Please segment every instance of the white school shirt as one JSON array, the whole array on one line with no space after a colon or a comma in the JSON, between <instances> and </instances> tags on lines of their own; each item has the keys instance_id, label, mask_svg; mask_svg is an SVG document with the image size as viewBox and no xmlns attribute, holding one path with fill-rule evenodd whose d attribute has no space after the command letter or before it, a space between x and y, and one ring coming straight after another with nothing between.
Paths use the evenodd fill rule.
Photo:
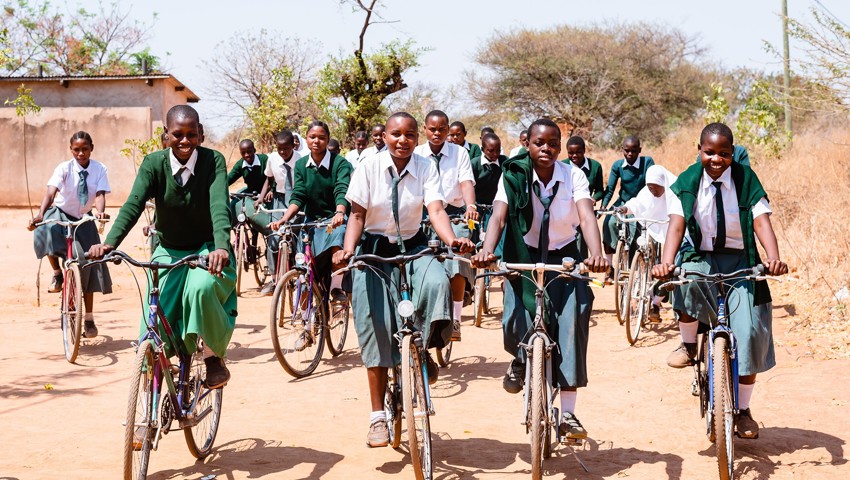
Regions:
<instances>
[{"instance_id":1,"label":"white school shirt","mask_svg":"<svg viewBox=\"0 0 850 480\"><path fill-rule=\"evenodd\" d=\"M318 165L312 157L312 155L308 155L307 158L306 168L315 168L322 167L326 169L326 170L330 170L330 166L331 152L327 150L322 160Z\"/></svg>"},{"instance_id":2,"label":"white school shirt","mask_svg":"<svg viewBox=\"0 0 850 480\"><path fill-rule=\"evenodd\" d=\"M460 183L466 181L471 181L474 187L475 181L468 152L462 147L446 141L439 152L443 155L440 161L439 172L441 187L447 203L455 207L462 207L464 202ZM431 145L427 143L417 146L414 152L423 157L436 164L432 157Z\"/></svg>"},{"instance_id":3,"label":"white school shirt","mask_svg":"<svg viewBox=\"0 0 850 480\"><path fill-rule=\"evenodd\" d=\"M523 149L523 146L521 144L520 146L513 148L510 152L509 158L512 158L516 156L519 152L522 147Z\"/></svg>"},{"instance_id":4,"label":"white school shirt","mask_svg":"<svg viewBox=\"0 0 850 480\"><path fill-rule=\"evenodd\" d=\"M169 154L170 164L172 171L172 175L176 175L180 168L185 167L181 175L182 182L185 186L191 175L194 175L194 170L197 162L198 154L197 148L194 150L189 159L183 166L174 154L172 149L169 149Z\"/></svg>"},{"instance_id":5,"label":"white school shirt","mask_svg":"<svg viewBox=\"0 0 850 480\"><path fill-rule=\"evenodd\" d=\"M398 184L399 198L399 225L403 240L411 239L420 229L423 207L437 200L445 204L445 199L442 193L436 168L432 161L414 153L404 171L398 172L388 151L384 151L364 159L352 175L346 197L349 202L358 204L366 209L364 232L386 236L392 244L397 242L397 232L392 207L392 195L393 179L408 171Z\"/></svg>"},{"instance_id":6,"label":"white school shirt","mask_svg":"<svg viewBox=\"0 0 850 480\"><path fill-rule=\"evenodd\" d=\"M352 164L353 168L357 167L361 161L369 155L368 151L369 149L367 148L360 152L359 153L356 148L349 151L345 156L346 160L347 160Z\"/></svg>"},{"instance_id":7,"label":"white school shirt","mask_svg":"<svg viewBox=\"0 0 850 480\"><path fill-rule=\"evenodd\" d=\"M375 155L382 152L387 151L387 148L386 143L383 148L379 150L378 150L376 146L369 147L365 149L364 150L361 155L361 161L366 158L370 156Z\"/></svg>"},{"instance_id":8,"label":"white school shirt","mask_svg":"<svg viewBox=\"0 0 850 480\"><path fill-rule=\"evenodd\" d=\"M591 199L588 182L585 174L578 169L566 163L557 161L552 179L548 185L543 185L536 173L533 169L533 183L541 183L540 192L542 196L546 197L551 195L556 183L561 182L555 197L550 205L549 240L549 251L556 250L564 247L576 238L577 228L580 224L576 201L583 199ZM524 236L525 244L538 249L540 228L544 211L544 207L532 188L531 195L534 219L529 230ZM493 201L507 204L507 197L503 177Z\"/></svg>"},{"instance_id":9,"label":"white school shirt","mask_svg":"<svg viewBox=\"0 0 850 480\"><path fill-rule=\"evenodd\" d=\"M275 192L285 194L287 181L291 182L294 188L294 173L295 163L299 158L294 150L288 160L284 160L276 151L268 154L267 164L264 173L267 177L273 177L275 181ZM287 180L288 174L284 165L290 166L292 178Z\"/></svg>"},{"instance_id":10,"label":"white school shirt","mask_svg":"<svg viewBox=\"0 0 850 480\"><path fill-rule=\"evenodd\" d=\"M97 192L110 192L106 167L100 162L90 159L88 167L84 170L74 158L61 163L56 167L48 182L48 186L56 187L58 191L53 204L68 215L73 217L80 218L92 209ZM86 183L88 191L87 202L82 206L77 195L80 177L79 173L83 170L87 171Z\"/></svg>"},{"instance_id":11,"label":"white school shirt","mask_svg":"<svg viewBox=\"0 0 850 480\"><path fill-rule=\"evenodd\" d=\"M739 215L737 192L731 177L731 167L727 169L717 180L711 179L706 172L703 172L696 200L694 214L702 234L702 240L698 250L707 251L713 251L713 245L717 232L717 217L715 203L715 188L711 183L717 181L723 182L721 192L725 214L726 234L725 248L734 249L744 249L744 244ZM757 204L752 207L751 211L754 219L763 214L773 213L765 197L762 197ZM684 216L681 201L676 196L670 205L670 215Z\"/></svg>"}]
</instances>

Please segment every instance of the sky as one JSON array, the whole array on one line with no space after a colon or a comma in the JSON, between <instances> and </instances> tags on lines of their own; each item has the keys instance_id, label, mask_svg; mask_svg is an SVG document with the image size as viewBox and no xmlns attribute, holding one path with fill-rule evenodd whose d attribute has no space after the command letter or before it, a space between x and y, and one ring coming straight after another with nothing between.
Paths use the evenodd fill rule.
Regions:
<instances>
[{"instance_id":1,"label":"sky","mask_svg":"<svg viewBox=\"0 0 850 480\"><path fill-rule=\"evenodd\" d=\"M432 0L420 2L405 0L383 0L382 17L395 23L371 25L366 35L366 51L395 39L413 39L418 46L429 48L420 58L421 66L407 77L408 84L427 84L446 89L461 82L463 72L475 68L474 54L494 33L526 28L543 29L560 24L583 25L604 22L656 22L680 28L696 36L707 49L707 57L727 68L742 66L770 72L781 70L781 63L763 48L766 41L781 49L781 0L712 0L708 2L673 0L655 0L644 2L629 0L595 0L591 2L568 0ZM316 43L325 55L355 50L364 14L352 10L351 3L341 4L339 0L244 0L236 2L221 0L121 0L122 8L130 7L132 17L148 21L154 11L157 15L149 43L152 53L164 58L167 70L202 98L197 105L206 128L219 135L225 133L227 121L214 115L222 109L209 100L210 77L202 61L212 58L221 42L242 32L263 30ZM842 21L850 23L850 0L818 0ZM789 17L805 19L817 0L789 0ZM69 0L69 5L78 4L96 12L98 0ZM792 43L791 55L795 56L795 47Z\"/></svg>"}]
</instances>

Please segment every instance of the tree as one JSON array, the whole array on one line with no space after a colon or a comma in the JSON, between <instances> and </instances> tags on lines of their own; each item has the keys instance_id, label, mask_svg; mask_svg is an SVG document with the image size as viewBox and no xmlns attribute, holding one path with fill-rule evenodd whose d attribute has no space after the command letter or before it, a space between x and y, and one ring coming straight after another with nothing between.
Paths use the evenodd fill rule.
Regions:
<instances>
[{"instance_id":1,"label":"tree","mask_svg":"<svg viewBox=\"0 0 850 480\"><path fill-rule=\"evenodd\" d=\"M670 128L695 114L702 105L702 97L710 92L711 73L695 65L694 60L702 51L694 39L679 30L653 24L638 23L598 25L585 27L560 26L547 30L523 30L497 34L476 52L476 62L490 71L486 78L470 72L472 94L484 110L507 113L525 125L539 116L547 116L564 124L572 134L581 134L601 144L613 145L625 134L636 134L647 140L660 141Z\"/></svg>"},{"instance_id":2,"label":"tree","mask_svg":"<svg viewBox=\"0 0 850 480\"><path fill-rule=\"evenodd\" d=\"M41 66L46 74L85 75L142 74L141 59L146 59L149 71L157 71L160 67L159 58L153 55L143 46L149 38L155 14L151 23L130 19L130 9L121 9L117 3L112 3L107 6L100 2L98 12L89 12L81 8L68 14L63 14L48 2L33 5L27 0L5 0L1 14L6 34L0 41L7 54L0 66L0 74L8 76L17 75L35 75Z\"/></svg>"},{"instance_id":3,"label":"tree","mask_svg":"<svg viewBox=\"0 0 850 480\"><path fill-rule=\"evenodd\" d=\"M319 72L319 84L314 97L339 124L345 135L344 141L351 141L355 132L359 130L367 130L376 122L383 121L387 113L382 104L387 97L408 87L403 78L405 73L418 66L418 57L422 50L415 48L412 41L403 42L397 41L381 45L377 52L369 54L364 52L365 35L369 26L378 23L389 23L376 13L377 0L371 0L368 5L361 0L354 0L354 8L365 13L365 18L360 32L358 48L349 56L332 57L325 67Z\"/></svg>"}]
</instances>

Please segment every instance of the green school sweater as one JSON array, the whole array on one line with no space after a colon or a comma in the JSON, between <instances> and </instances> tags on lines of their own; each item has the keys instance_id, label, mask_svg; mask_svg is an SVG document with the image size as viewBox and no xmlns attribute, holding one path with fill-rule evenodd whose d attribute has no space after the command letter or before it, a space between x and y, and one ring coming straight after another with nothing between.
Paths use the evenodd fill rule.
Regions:
<instances>
[{"instance_id":1,"label":"green school sweater","mask_svg":"<svg viewBox=\"0 0 850 480\"><path fill-rule=\"evenodd\" d=\"M259 166L255 166L251 168L244 168L244 159L239 159L227 175L227 184L231 185L241 178L242 178L246 186L246 191L260 193L266 179L265 172L268 156L264 154L257 154L259 161Z\"/></svg>"},{"instance_id":2,"label":"green school sweater","mask_svg":"<svg viewBox=\"0 0 850 480\"><path fill-rule=\"evenodd\" d=\"M742 165L733 161L730 167L732 180L735 186L739 204L739 217L744 244L744 254L747 258L749 266L753 267L761 262L755 239L753 224L752 208L759 200L767 195L754 171L748 166ZM672 192L680 199L685 217L685 224L691 239L694 243L693 250L685 251L683 261L693 261L701 259L705 253L699 250L702 240L702 234L694 214L696 201L704 169L701 164L694 164L680 174L676 182L670 187ZM759 281L755 283L754 299L756 306L772 301L766 281Z\"/></svg>"},{"instance_id":3,"label":"green school sweater","mask_svg":"<svg viewBox=\"0 0 850 480\"><path fill-rule=\"evenodd\" d=\"M144 210L146 200L153 198L157 206L155 224L158 239L164 247L182 250L197 250L206 243L213 241L216 249L230 249L230 222L228 210L228 194L225 161L221 153L202 147L197 147L198 156L194 171L184 186L178 186L171 168L168 149L151 153L144 158L128 198L120 210L106 239L106 244L118 247L136 223Z\"/></svg>"},{"instance_id":4,"label":"green school sweater","mask_svg":"<svg viewBox=\"0 0 850 480\"><path fill-rule=\"evenodd\" d=\"M479 157L483 154L481 149L479 145L469 142L468 143L470 148L469 148L468 152L470 159L475 157Z\"/></svg>"},{"instance_id":5,"label":"green school sweater","mask_svg":"<svg viewBox=\"0 0 850 480\"><path fill-rule=\"evenodd\" d=\"M645 185L645 180L646 170L654 164L653 158L646 156L642 156L636 161L634 166L629 165L625 159L617 160L612 166L607 185L602 202L603 208L607 208L613 196L616 187L619 179L620 187L618 199L615 201L614 206L619 206L636 196Z\"/></svg>"},{"instance_id":6,"label":"green school sweater","mask_svg":"<svg viewBox=\"0 0 850 480\"><path fill-rule=\"evenodd\" d=\"M482 165L482 157L478 156L471 159L471 164L475 180L475 188L476 202L487 205L492 205L494 199L497 192L502 173L501 167L507 160L506 156L502 155L497 159L497 164L489 163L486 167Z\"/></svg>"},{"instance_id":7,"label":"green school sweater","mask_svg":"<svg viewBox=\"0 0 850 480\"><path fill-rule=\"evenodd\" d=\"M602 169L601 164L597 161L586 156L584 161L589 162L590 168L589 172L582 168L582 170L585 174L589 184L589 191L594 203L599 201L603 196L605 192L605 189L602 176ZM563 163L571 163L570 159L564 159ZM571 165L575 167L575 163Z\"/></svg>"},{"instance_id":8,"label":"green school sweater","mask_svg":"<svg viewBox=\"0 0 850 480\"><path fill-rule=\"evenodd\" d=\"M309 154L296 161L294 172L294 185L290 203L298 206L300 210L304 211L308 218L324 218L334 214L337 205L345 205L346 211L350 211L350 205L345 196L349 186L353 166L344 157L337 155L331 155L329 170L321 166L315 167L307 167Z\"/></svg>"}]
</instances>

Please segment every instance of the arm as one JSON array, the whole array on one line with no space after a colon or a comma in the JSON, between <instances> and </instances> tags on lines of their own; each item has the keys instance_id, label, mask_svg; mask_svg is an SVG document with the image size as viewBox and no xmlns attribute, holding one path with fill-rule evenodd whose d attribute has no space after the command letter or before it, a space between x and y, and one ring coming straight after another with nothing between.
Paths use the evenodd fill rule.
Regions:
<instances>
[{"instance_id":1,"label":"arm","mask_svg":"<svg viewBox=\"0 0 850 480\"><path fill-rule=\"evenodd\" d=\"M652 267L652 275L656 278L664 278L670 275L675 268L675 258L684 237L685 229L685 222L684 217L676 214L670 214L668 228L662 254L661 263Z\"/></svg>"},{"instance_id":2,"label":"arm","mask_svg":"<svg viewBox=\"0 0 850 480\"><path fill-rule=\"evenodd\" d=\"M109 218L109 216L105 211L106 206L105 203L105 198L106 192L102 191L98 191L95 198L95 207L98 213L94 215L96 218L103 219Z\"/></svg>"},{"instance_id":3,"label":"arm","mask_svg":"<svg viewBox=\"0 0 850 480\"><path fill-rule=\"evenodd\" d=\"M231 185L241 178L241 173L243 162L244 161L240 159L229 172L226 177L227 185Z\"/></svg>"},{"instance_id":4,"label":"arm","mask_svg":"<svg viewBox=\"0 0 850 480\"><path fill-rule=\"evenodd\" d=\"M146 201L154 196L154 175L152 165L156 160L147 156L142 162L130 193L127 199L120 209L118 214L106 238L102 244L94 245L88 251L93 258L99 258L120 245L131 229L136 223L144 210Z\"/></svg>"},{"instance_id":5,"label":"arm","mask_svg":"<svg viewBox=\"0 0 850 480\"><path fill-rule=\"evenodd\" d=\"M333 264L342 264L353 256L356 248L359 242L363 232L365 221L366 209L357 203L351 203L351 212L347 223L344 241L343 249L333 253Z\"/></svg>"},{"instance_id":6,"label":"arm","mask_svg":"<svg viewBox=\"0 0 850 480\"><path fill-rule=\"evenodd\" d=\"M460 247L461 254L474 251L474 245L468 238L457 238L454 234L449 218L444 209L442 201L432 201L427 207L432 226L441 240L447 245L454 247Z\"/></svg>"},{"instance_id":7,"label":"arm","mask_svg":"<svg viewBox=\"0 0 850 480\"><path fill-rule=\"evenodd\" d=\"M616 161L610 172L607 185L602 202L602 208L607 209L608 205L613 197L614 191L617 185L619 178L619 170L617 167Z\"/></svg>"},{"instance_id":8,"label":"arm","mask_svg":"<svg viewBox=\"0 0 850 480\"><path fill-rule=\"evenodd\" d=\"M460 186L461 186L462 195L466 206L465 218L468 220L479 220L479 215L475 206L476 198L473 181L463 181Z\"/></svg>"},{"instance_id":9,"label":"arm","mask_svg":"<svg viewBox=\"0 0 850 480\"><path fill-rule=\"evenodd\" d=\"M592 196L594 203L595 203L601 200L605 194L605 187L603 183L602 173L601 166L597 171L597 175L594 176L592 187L593 192Z\"/></svg>"},{"instance_id":10,"label":"arm","mask_svg":"<svg viewBox=\"0 0 850 480\"><path fill-rule=\"evenodd\" d=\"M483 246L473 258L473 265L477 268L484 268L497 259L493 252L494 252L501 238L505 224L505 220L508 214L508 207L506 203L498 200L494 200L492 213L489 222Z\"/></svg>"},{"instance_id":11,"label":"arm","mask_svg":"<svg viewBox=\"0 0 850 480\"><path fill-rule=\"evenodd\" d=\"M593 201L588 198L584 198L577 201L576 204L578 211L583 239L588 248L590 256L584 260L585 265L593 272L599 273L608 271L609 266L607 261L602 254L601 240L597 221L593 209Z\"/></svg>"},{"instance_id":12,"label":"arm","mask_svg":"<svg viewBox=\"0 0 850 480\"><path fill-rule=\"evenodd\" d=\"M335 166L335 180L334 187L335 211L332 222L332 228L336 228L345 222L345 215L350 209L350 204L345 197L349 187L353 168L350 162L339 156Z\"/></svg>"},{"instance_id":13,"label":"arm","mask_svg":"<svg viewBox=\"0 0 850 480\"><path fill-rule=\"evenodd\" d=\"M293 186L290 198L290 207L296 204L299 209L304 208L304 206L308 197L308 193L306 189L306 161L298 160L293 170Z\"/></svg>"},{"instance_id":14,"label":"arm","mask_svg":"<svg viewBox=\"0 0 850 480\"><path fill-rule=\"evenodd\" d=\"M772 275L781 275L788 272L788 268L786 264L780 260L778 244L770 219L770 215L764 214L755 218L753 223L754 231L765 251L767 258L763 263L767 270Z\"/></svg>"},{"instance_id":15,"label":"arm","mask_svg":"<svg viewBox=\"0 0 850 480\"><path fill-rule=\"evenodd\" d=\"M272 201L273 197L273 192L270 191L270 185L273 180L273 177L269 177L267 176L265 180L262 188L260 193L258 197L259 201L256 206L258 211L261 203L264 202L268 202Z\"/></svg>"},{"instance_id":16,"label":"arm","mask_svg":"<svg viewBox=\"0 0 850 480\"><path fill-rule=\"evenodd\" d=\"M215 168L209 189L211 219L213 226L213 235L215 250L209 253L208 258L209 270L211 274L218 275L229 262L230 240L231 225L228 204L228 181L225 160L219 152L214 151Z\"/></svg>"},{"instance_id":17,"label":"arm","mask_svg":"<svg viewBox=\"0 0 850 480\"><path fill-rule=\"evenodd\" d=\"M43 221L43 217L47 209L53 204L54 198L59 189L55 186L49 185L40 207L37 215L31 219L29 223L27 228L31 231L35 229L35 224Z\"/></svg>"}]
</instances>

